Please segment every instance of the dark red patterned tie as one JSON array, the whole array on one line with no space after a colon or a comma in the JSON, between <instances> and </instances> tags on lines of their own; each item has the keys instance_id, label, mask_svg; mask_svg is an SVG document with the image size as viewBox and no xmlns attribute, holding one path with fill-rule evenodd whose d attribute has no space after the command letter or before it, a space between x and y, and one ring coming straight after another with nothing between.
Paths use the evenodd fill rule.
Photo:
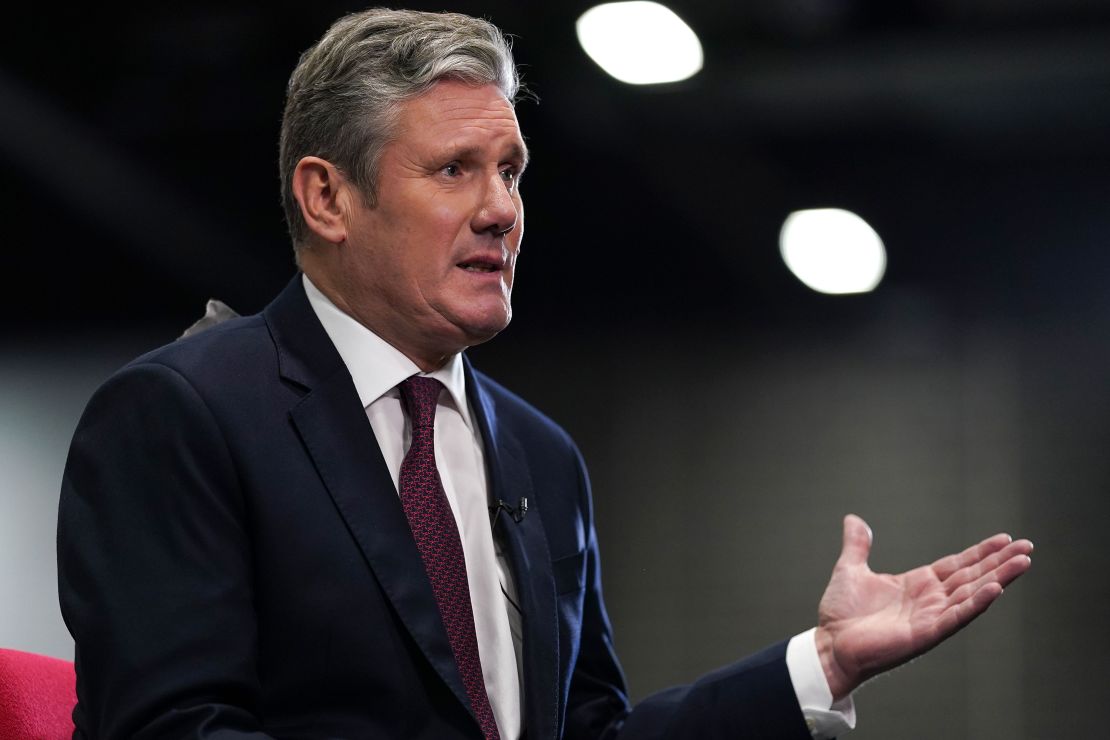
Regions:
<instances>
[{"instance_id":1,"label":"dark red patterned tie","mask_svg":"<svg viewBox=\"0 0 1110 740\"><path fill-rule=\"evenodd\" d=\"M438 397L443 387L440 381L414 375L400 384L401 397L412 425L412 443L402 462L399 479L400 499L425 567L471 707L487 740L501 740L486 692L478 649L464 555L458 530L436 466L434 450L434 421Z\"/></svg>"}]
</instances>

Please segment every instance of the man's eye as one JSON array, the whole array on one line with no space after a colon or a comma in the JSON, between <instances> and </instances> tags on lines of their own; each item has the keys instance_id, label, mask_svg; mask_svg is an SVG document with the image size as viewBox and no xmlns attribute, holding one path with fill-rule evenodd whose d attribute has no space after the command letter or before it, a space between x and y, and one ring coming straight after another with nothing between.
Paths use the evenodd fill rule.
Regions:
<instances>
[{"instance_id":1,"label":"man's eye","mask_svg":"<svg viewBox=\"0 0 1110 740\"><path fill-rule=\"evenodd\" d=\"M510 189L514 187L518 178L516 170L511 168L508 168L501 171L502 179L508 184Z\"/></svg>"},{"instance_id":2,"label":"man's eye","mask_svg":"<svg viewBox=\"0 0 1110 740\"><path fill-rule=\"evenodd\" d=\"M442 171L446 174L453 177L458 175L461 170L460 166L456 163L452 163L444 167Z\"/></svg>"}]
</instances>

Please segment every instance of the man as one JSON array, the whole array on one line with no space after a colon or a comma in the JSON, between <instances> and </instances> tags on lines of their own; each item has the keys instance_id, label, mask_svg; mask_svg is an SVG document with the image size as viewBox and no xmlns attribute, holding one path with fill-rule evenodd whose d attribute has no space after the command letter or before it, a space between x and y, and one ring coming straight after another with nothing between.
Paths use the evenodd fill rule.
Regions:
<instances>
[{"instance_id":1,"label":"man","mask_svg":"<svg viewBox=\"0 0 1110 740\"><path fill-rule=\"evenodd\" d=\"M871 535L861 519L845 518L844 545L813 630L684 686L629 706L603 602L588 480L577 450L562 429L469 365L461 351L496 335L511 319L510 295L524 226L519 182L528 159L512 105L519 85L507 43L489 23L459 15L373 10L343 18L301 59L290 81L281 142L282 193L301 274L259 315L224 322L138 359L113 376L93 397L73 439L58 520L62 612L76 640L78 680L77 736L92 738L671 738L808 738L852 723L850 693L861 681L932 647L982 612L1029 564L1030 543L1000 536L901 576L875 575L866 567Z\"/></svg>"}]
</instances>

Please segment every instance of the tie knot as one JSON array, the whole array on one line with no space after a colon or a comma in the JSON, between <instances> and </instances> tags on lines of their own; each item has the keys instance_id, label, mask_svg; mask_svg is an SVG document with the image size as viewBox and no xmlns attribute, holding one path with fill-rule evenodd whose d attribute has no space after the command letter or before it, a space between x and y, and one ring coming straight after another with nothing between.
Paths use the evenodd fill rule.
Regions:
<instances>
[{"instance_id":1,"label":"tie knot","mask_svg":"<svg viewBox=\"0 0 1110 740\"><path fill-rule=\"evenodd\" d=\"M403 381L399 386L402 400L414 429L433 426L438 398L443 386L439 381L432 378L419 376L413 376Z\"/></svg>"}]
</instances>

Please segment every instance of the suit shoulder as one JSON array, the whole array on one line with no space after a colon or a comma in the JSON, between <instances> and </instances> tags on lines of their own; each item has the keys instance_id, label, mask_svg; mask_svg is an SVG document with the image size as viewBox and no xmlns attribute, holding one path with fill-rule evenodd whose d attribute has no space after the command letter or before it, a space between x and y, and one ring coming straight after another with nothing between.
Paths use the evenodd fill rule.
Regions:
<instances>
[{"instance_id":1,"label":"suit shoulder","mask_svg":"<svg viewBox=\"0 0 1110 740\"><path fill-rule=\"evenodd\" d=\"M269 385L262 381L277 374L277 354L265 321L258 315L232 319L193 335L169 343L141 355L117 370L98 387L86 407L86 414L96 409L127 407L149 394L170 393L162 400L170 405L169 397L179 393L198 396L212 410L225 407L232 408L237 402L249 403L250 399L257 398Z\"/></svg>"},{"instance_id":2,"label":"suit shoulder","mask_svg":"<svg viewBox=\"0 0 1110 740\"><path fill-rule=\"evenodd\" d=\"M275 350L266 323L260 315L234 318L190 336L181 338L143 354L124 366L119 372L123 372L145 365L161 365L171 369L194 382L201 383L213 375L224 381L237 374L235 370L274 362Z\"/></svg>"}]
</instances>

